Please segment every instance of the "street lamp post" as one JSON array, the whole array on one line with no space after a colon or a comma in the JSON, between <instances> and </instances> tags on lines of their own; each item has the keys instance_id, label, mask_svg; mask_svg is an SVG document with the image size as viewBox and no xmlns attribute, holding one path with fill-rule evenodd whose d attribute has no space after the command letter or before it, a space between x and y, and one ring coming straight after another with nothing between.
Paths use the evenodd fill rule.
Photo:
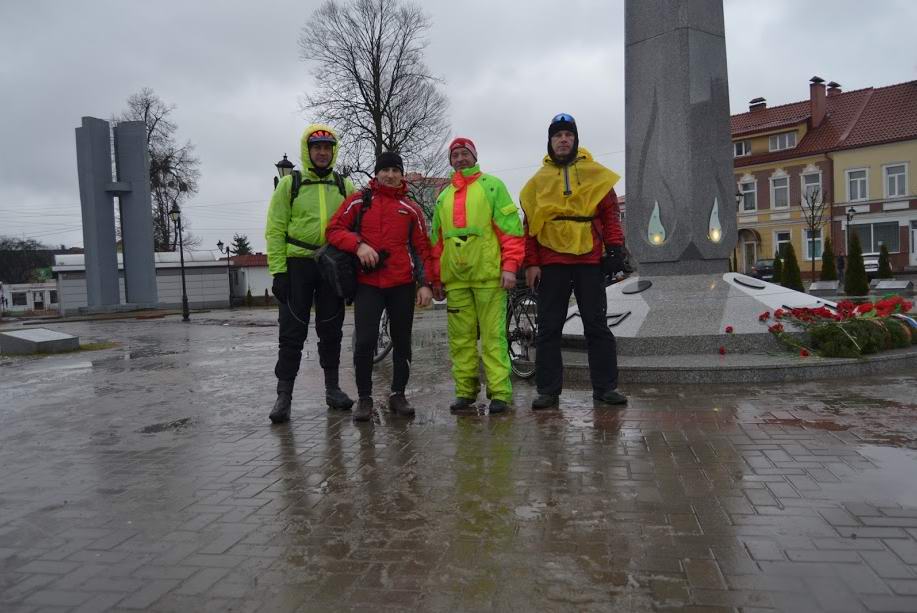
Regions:
<instances>
[{"instance_id":1,"label":"street lamp post","mask_svg":"<svg viewBox=\"0 0 917 613\"><path fill-rule=\"evenodd\" d=\"M184 322L189 322L189 310L186 285L183 251L183 239L182 232L181 211L177 204L173 204L169 212L169 216L176 225L179 237L180 265L182 288L182 318Z\"/></svg>"},{"instance_id":2,"label":"street lamp post","mask_svg":"<svg viewBox=\"0 0 917 613\"><path fill-rule=\"evenodd\" d=\"M229 308L233 309L233 293L231 269L231 249L229 245L225 245L225 252L224 249L224 243L220 239L216 245L221 253L225 253L227 261L227 270L229 286Z\"/></svg>"},{"instance_id":3,"label":"street lamp post","mask_svg":"<svg viewBox=\"0 0 917 613\"><path fill-rule=\"evenodd\" d=\"M275 166L277 170L278 176L274 178L274 188L276 189L280 179L291 174L294 170L294 166L287 158L287 154L284 154L282 160L277 162Z\"/></svg>"}]
</instances>

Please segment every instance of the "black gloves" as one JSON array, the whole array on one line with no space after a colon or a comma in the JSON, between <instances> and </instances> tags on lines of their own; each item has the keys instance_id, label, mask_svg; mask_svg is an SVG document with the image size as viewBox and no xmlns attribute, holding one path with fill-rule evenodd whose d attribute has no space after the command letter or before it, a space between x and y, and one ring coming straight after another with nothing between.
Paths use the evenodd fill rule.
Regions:
<instances>
[{"instance_id":1,"label":"black gloves","mask_svg":"<svg viewBox=\"0 0 917 613\"><path fill-rule=\"evenodd\" d=\"M285 304L289 297L290 288L289 273L279 273L273 276L272 292L278 301Z\"/></svg>"},{"instance_id":2,"label":"black gloves","mask_svg":"<svg viewBox=\"0 0 917 613\"><path fill-rule=\"evenodd\" d=\"M607 246L605 255L602 257L601 264L602 271L606 276L613 277L617 274L625 271L625 262L623 246Z\"/></svg>"}]
</instances>

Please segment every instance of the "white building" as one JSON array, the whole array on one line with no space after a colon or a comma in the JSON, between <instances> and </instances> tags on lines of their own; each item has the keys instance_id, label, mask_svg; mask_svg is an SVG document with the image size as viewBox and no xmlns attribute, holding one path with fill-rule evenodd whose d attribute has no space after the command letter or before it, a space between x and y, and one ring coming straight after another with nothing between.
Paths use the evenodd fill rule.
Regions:
<instances>
[{"instance_id":1,"label":"white building","mask_svg":"<svg viewBox=\"0 0 917 613\"><path fill-rule=\"evenodd\" d=\"M229 306L229 272L225 258L221 259L218 251L184 251L184 263L187 293L190 309L222 308ZM62 314L72 314L88 307L84 256L80 254L68 255L56 255L52 270L57 280L56 285L59 309ZM155 254L158 298L160 308L181 308L182 298L180 254L176 252L160 252ZM125 300L122 254L118 253L120 300L123 305Z\"/></svg>"},{"instance_id":2,"label":"white building","mask_svg":"<svg viewBox=\"0 0 917 613\"><path fill-rule=\"evenodd\" d=\"M23 313L35 311L58 310L58 287L56 282L36 283L12 284L0 283L0 310L9 313Z\"/></svg>"},{"instance_id":3,"label":"white building","mask_svg":"<svg viewBox=\"0 0 917 613\"><path fill-rule=\"evenodd\" d=\"M262 253L247 255L239 255L231 257L232 271L232 286L233 300L235 304L243 303L248 292L251 292L252 298L256 301L263 299L266 290L272 298L271 290L273 279L268 270L267 255Z\"/></svg>"}]
</instances>

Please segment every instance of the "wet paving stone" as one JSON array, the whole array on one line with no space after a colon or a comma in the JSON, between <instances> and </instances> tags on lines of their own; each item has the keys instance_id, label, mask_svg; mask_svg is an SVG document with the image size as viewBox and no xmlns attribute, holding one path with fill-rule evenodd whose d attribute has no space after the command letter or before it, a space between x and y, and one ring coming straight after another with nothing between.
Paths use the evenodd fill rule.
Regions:
<instances>
[{"instance_id":1,"label":"wet paving stone","mask_svg":"<svg viewBox=\"0 0 917 613\"><path fill-rule=\"evenodd\" d=\"M290 425L271 426L266 417L274 396L275 329L272 310L194 313L190 325L173 318L52 324L91 341L117 341L113 349L37 358L0 359L0 611L404 611L913 611L917 609L917 376L899 373L867 379L752 386L631 386L627 408L596 407L587 388L565 389L559 410L534 414L527 408L536 392L528 381L515 381L515 411L503 416L449 414L452 393L442 311L418 312L409 396L418 413L412 421L393 417L383 407L392 365L384 360L374 372L377 406L374 424L353 425L349 413L326 410L314 338L307 342ZM341 378L345 390L354 393L347 314Z\"/></svg>"}]
</instances>

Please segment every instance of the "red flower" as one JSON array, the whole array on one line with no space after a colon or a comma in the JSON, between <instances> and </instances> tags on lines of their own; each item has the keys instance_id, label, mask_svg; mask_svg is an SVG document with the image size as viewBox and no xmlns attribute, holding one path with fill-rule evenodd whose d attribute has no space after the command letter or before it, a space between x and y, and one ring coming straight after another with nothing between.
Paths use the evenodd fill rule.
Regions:
<instances>
[{"instance_id":1,"label":"red flower","mask_svg":"<svg viewBox=\"0 0 917 613\"><path fill-rule=\"evenodd\" d=\"M873 311L874 306L871 302L867 302L859 305L855 309L857 313L864 314Z\"/></svg>"},{"instance_id":2,"label":"red flower","mask_svg":"<svg viewBox=\"0 0 917 613\"><path fill-rule=\"evenodd\" d=\"M779 323L776 323L770 326L769 325L768 331L775 334L781 333L785 330L783 324Z\"/></svg>"},{"instance_id":3,"label":"red flower","mask_svg":"<svg viewBox=\"0 0 917 613\"><path fill-rule=\"evenodd\" d=\"M805 348L801 348L800 351L800 356L802 357L806 357L810 356L810 352L806 349Z\"/></svg>"},{"instance_id":4,"label":"red flower","mask_svg":"<svg viewBox=\"0 0 917 613\"><path fill-rule=\"evenodd\" d=\"M725 355L726 353L726 349L724 346L720 346L718 351L720 355Z\"/></svg>"},{"instance_id":5,"label":"red flower","mask_svg":"<svg viewBox=\"0 0 917 613\"><path fill-rule=\"evenodd\" d=\"M782 309L776 309L774 312L774 318L776 319L780 319L785 315L785 311Z\"/></svg>"},{"instance_id":6,"label":"red flower","mask_svg":"<svg viewBox=\"0 0 917 613\"><path fill-rule=\"evenodd\" d=\"M729 325L725 327L725 332L728 334L732 334L733 332L734 331L732 326L730 325Z\"/></svg>"},{"instance_id":7,"label":"red flower","mask_svg":"<svg viewBox=\"0 0 917 613\"><path fill-rule=\"evenodd\" d=\"M763 322L769 320L770 316L770 312L768 311L763 311L759 316L759 321Z\"/></svg>"}]
</instances>

